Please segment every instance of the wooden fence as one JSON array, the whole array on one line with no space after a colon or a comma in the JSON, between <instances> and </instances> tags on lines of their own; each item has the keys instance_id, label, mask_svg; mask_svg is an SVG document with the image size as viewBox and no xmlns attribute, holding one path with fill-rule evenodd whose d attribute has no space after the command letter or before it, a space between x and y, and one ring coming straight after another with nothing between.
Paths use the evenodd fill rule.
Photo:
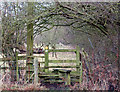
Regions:
<instances>
[{"instance_id":1,"label":"wooden fence","mask_svg":"<svg viewBox=\"0 0 120 92\"><path fill-rule=\"evenodd\" d=\"M23 67L19 67L18 62L18 60L27 60L28 57L36 58L34 57L39 58L45 58L45 62L41 62L39 63L44 63L44 72L47 73L49 72L49 68L76 68L76 73L80 75L80 81L79 82L83 81L82 80L82 64L80 60L80 49L77 45L76 48L77 49L45 49L45 51L44 56L18 56L16 60L17 60L16 63L17 61L16 66L16 73L17 77L16 77L18 82L19 78L19 75L18 70L21 69L26 69L26 71L31 72L32 70L32 73L35 73L35 77L38 76L37 72L36 72L37 70L39 74L39 71L38 71L40 67L38 67L39 65L38 60L35 59L35 64L34 62L35 65L34 66L36 67L30 67L28 70L27 66ZM76 55L76 60L49 60L49 53L51 52L56 52L54 53L59 52L63 52L61 53L68 52L74 52ZM70 66L59 66L61 65L56 66L52 65L54 66L49 66L49 63L76 63L76 65ZM5 62L6 61L10 61L5 58L4 59L0 59ZM1 67L1 69L9 69L9 67ZM28 63L31 64L33 66L33 61L32 63Z\"/></svg>"}]
</instances>

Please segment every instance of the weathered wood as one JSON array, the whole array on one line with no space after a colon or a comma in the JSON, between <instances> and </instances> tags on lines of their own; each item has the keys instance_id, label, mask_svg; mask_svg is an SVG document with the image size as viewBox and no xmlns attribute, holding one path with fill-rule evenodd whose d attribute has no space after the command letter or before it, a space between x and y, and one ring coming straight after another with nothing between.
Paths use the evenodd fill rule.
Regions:
<instances>
[{"instance_id":1,"label":"weathered wood","mask_svg":"<svg viewBox=\"0 0 120 92\"><path fill-rule=\"evenodd\" d=\"M34 58L34 75L35 73L34 80L34 81L35 86L38 82L38 59L36 58Z\"/></svg>"},{"instance_id":2,"label":"weathered wood","mask_svg":"<svg viewBox=\"0 0 120 92\"><path fill-rule=\"evenodd\" d=\"M3 61L6 62L12 60L12 58L0 58L0 61L3 62Z\"/></svg>"},{"instance_id":3,"label":"weathered wood","mask_svg":"<svg viewBox=\"0 0 120 92\"><path fill-rule=\"evenodd\" d=\"M21 70L25 70L27 68L25 67L17 67ZM0 69L10 69L10 67L1 67Z\"/></svg>"},{"instance_id":4,"label":"weathered wood","mask_svg":"<svg viewBox=\"0 0 120 92\"><path fill-rule=\"evenodd\" d=\"M72 75L76 76L80 76L80 74L76 71L72 71L71 74Z\"/></svg>"},{"instance_id":5,"label":"weathered wood","mask_svg":"<svg viewBox=\"0 0 120 92\"><path fill-rule=\"evenodd\" d=\"M71 77L71 82L79 82L79 79L72 79Z\"/></svg>"},{"instance_id":6,"label":"weathered wood","mask_svg":"<svg viewBox=\"0 0 120 92\"><path fill-rule=\"evenodd\" d=\"M47 68L76 68L76 66L47 66L49 67L44 67Z\"/></svg>"},{"instance_id":7,"label":"weathered wood","mask_svg":"<svg viewBox=\"0 0 120 92\"><path fill-rule=\"evenodd\" d=\"M48 62L49 64L48 55L48 49L46 49L45 52L45 72L47 73L49 69L48 68Z\"/></svg>"},{"instance_id":8,"label":"weathered wood","mask_svg":"<svg viewBox=\"0 0 120 92\"><path fill-rule=\"evenodd\" d=\"M82 78L83 74L82 76L83 72L82 63L81 61L80 73L80 76L79 80L80 78L79 83L83 82L82 81Z\"/></svg>"},{"instance_id":9,"label":"weathered wood","mask_svg":"<svg viewBox=\"0 0 120 92\"><path fill-rule=\"evenodd\" d=\"M65 75L65 81L66 83L64 84L69 85L71 84L71 79L70 74L71 70L59 69L54 69L55 72L58 72L59 76L63 76L64 77Z\"/></svg>"},{"instance_id":10,"label":"weathered wood","mask_svg":"<svg viewBox=\"0 0 120 92\"><path fill-rule=\"evenodd\" d=\"M76 64L77 68L76 69L79 74L79 72L80 60L80 56L79 52L80 52L79 46L76 46Z\"/></svg>"},{"instance_id":11,"label":"weathered wood","mask_svg":"<svg viewBox=\"0 0 120 92\"><path fill-rule=\"evenodd\" d=\"M49 49L48 53L49 52L76 52L76 49Z\"/></svg>"},{"instance_id":12,"label":"weathered wood","mask_svg":"<svg viewBox=\"0 0 120 92\"><path fill-rule=\"evenodd\" d=\"M44 64L46 62L39 62L39 64L42 63Z\"/></svg>"},{"instance_id":13,"label":"weathered wood","mask_svg":"<svg viewBox=\"0 0 120 92\"><path fill-rule=\"evenodd\" d=\"M53 50L56 52L76 52L76 60L49 60L48 56L49 52L53 51L52 50L48 51L50 50L45 50L45 56L31 56L33 55L29 56L18 56L18 59L22 59L21 60L25 58L32 58L32 59L36 57L37 58L38 57L39 58L40 57L45 58L45 62L38 62L41 63L45 63L45 64L44 68L46 73L50 72L48 71L50 67L51 68L74 68L78 69L78 70L75 74L79 72L80 72L80 74L77 74L81 76L78 76L79 78L77 82L80 82L82 77L81 78L82 74L81 73L82 73L82 69L79 68L83 65L80 66L80 62L79 57L80 59L79 52L79 47L75 47L77 48L74 50L64 50L66 51L62 50ZM71 81L71 76L70 78L71 74L66 72L64 72L68 70L62 71L63 70L61 69L61 71L58 72L63 75L58 75L59 74L55 75L48 74L46 75L42 75L40 74L37 76L42 77L59 77L64 75L65 81L66 81L66 85L70 85ZM36 65L38 64L36 64L34 63L34 69L32 67L33 67L33 63L33 62L31 61L27 63L28 64L26 65L31 65L30 69L28 66L26 67L19 67L19 69L25 69L26 68L27 72L28 73L32 74L33 72L33 70L34 70L34 74L36 75L36 70L35 72L36 68L35 66ZM48 67L49 63L76 63L76 65L70 66L49 66ZM35 81L35 80L38 78L34 77L34 83ZM81 71L79 71L80 69ZM56 83L56 80L55 81Z\"/></svg>"},{"instance_id":14,"label":"weathered wood","mask_svg":"<svg viewBox=\"0 0 120 92\"><path fill-rule=\"evenodd\" d=\"M18 56L18 60L26 60L28 58L25 56Z\"/></svg>"},{"instance_id":15,"label":"weathered wood","mask_svg":"<svg viewBox=\"0 0 120 92\"><path fill-rule=\"evenodd\" d=\"M44 82L53 83L63 83L65 81L61 80L44 80Z\"/></svg>"},{"instance_id":16,"label":"weathered wood","mask_svg":"<svg viewBox=\"0 0 120 92\"><path fill-rule=\"evenodd\" d=\"M61 76L61 79L58 75L58 77L49 76L51 77L46 77L45 76L44 81L47 80L51 80L49 81L54 80L58 81L56 80L62 80L63 78Z\"/></svg>"},{"instance_id":17,"label":"weathered wood","mask_svg":"<svg viewBox=\"0 0 120 92\"><path fill-rule=\"evenodd\" d=\"M46 74L42 75L44 74L39 74L39 77L52 77L50 76L55 77L59 77L59 75L50 74Z\"/></svg>"},{"instance_id":18,"label":"weathered wood","mask_svg":"<svg viewBox=\"0 0 120 92\"><path fill-rule=\"evenodd\" d=\"M27 65L33 65L33 62L29 62L27 63L25 64Z\"/></svg>"},{"instance_id":19,"label":"weathered wood","mask_svg":"<svg viewBox=\"0 0 120 92\"><path fill-rule=\"evenodd\" d=\"M33 23L31 22L27 24L27 56L33 56ZM33 8L34 6L32 2L28 2L28 16L30 17L31 16L32 18L33 14ZM33 62L33 57L27 57L27 64L29 62ZM32 76L31 72L28 71L27 75L26 73L26 77L28 78L29 81L31 74ZM28 64L25 66L29 66L28 69L33 66L30 64L31 65Z\"/></svg>"},{"instance_id":20,"label":"weathered wood","mask_svg":"<svg viewBox=\"0 0 120 92\"><path fill-rule=\"evenodd\" d=\"M57 71L61 73L70 73L71 71L71 70L59 69L53 69L53 71Z\"/></svg>"},{"instance_id":21,"label":"weathered wood","mask_svg":"<svg viewBox=\"0 0 120 92\"><path fill-rule=\"evenodd\" d=\"M66 85L71 85L71 80L70 73L66 73Z\"/></svg>"},{"instance_id":22,"label":"weathered wood","mask_svg":"<svg viewBox=\"0 0 120 92\"><path fill-rule=\"evenodd\" d=\"M16 78L18 82L19 78L19 75L18 70L19 72L18 60L18 52L16 52Z\"/></svg>"},{"instance_id":23,"label":"weathered wood","mask_svg":"<svg viewBox=\"0 0 120 92\"><path fill-rule=\"evenodd\" d=\"M76 60L49 60L49 63L76 63Z\"/></svg>"},{"instance_id":24,"label":"weathered wood","mask_svg":"<svg viewBox=\"0 0 120 92\"><path fill-rule=\"evenodd\" d=\"M45 58L45 56L26 56L29 57L33 57L34 59L34 57L41 58ZM25 56L18 56L18 59L23 59L27 57Z\"/></svg>"}]
</instances>

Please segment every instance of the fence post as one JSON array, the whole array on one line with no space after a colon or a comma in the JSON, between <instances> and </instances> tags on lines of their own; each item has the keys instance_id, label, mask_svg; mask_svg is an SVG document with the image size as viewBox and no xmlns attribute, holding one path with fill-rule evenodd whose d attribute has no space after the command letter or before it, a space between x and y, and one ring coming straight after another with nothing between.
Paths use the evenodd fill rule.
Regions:
<instances>
[{"instance_id":1,"label":"fence post","mask_svg":"<svg viewBox=\"0 0 120 92\"><path fill-rule=\"evenodd\" d=\"M16 52L16 72L17 82L19 79L19 70L18 67L19 69L18 64L18 52Z\"/></svg>"},{"instance_id":2,"label":"fence post","mask_svg":"<svg viewBox=\"0 0 120 92\"><path fill-rule=\"evenodd\" d=\"M35 73L34 78L34 84L36 85L38 82L38 60L35 56L34 61L34 75Z\"/></svg>"},{"instance_id":3,"label":"fence post","mask_svg":"<svg viewBox=\"0 0 120 92\"><path fill-rule=\"evenodd\" d=\"M46 45L45 50L45 71L47 74L48 70L48 62L49 64L48 55L48 47Z\"/></svg>"},{"instance_id":4,"label":"fence post","mask_svg":"<svg viewBox=\"0 0 120 92\"><path fill-rule=\"evenodd\" d=\"M80 56L79 52L80 52L79 46L76 46L76 69L79 74L80 68Z\"/></svg>"},{"instance_id":5,"label":"fence post","mask_svg":"<svg viewBox=\"0 0 120 92\"><path fill-rule=\"evenodd\" d=\"M76 46L76 62L77 60L76 64L77 68L76 68L78 73L80 74L79 81L80 84L82 81L82 75L83 71L82 66L82 61L80 61L80 50L79 46Z\"/></svg>"},{"instance_id":6,"label":"fence post","mask_svg":"<svg viewBox=\"0 0 120 92\"><path fill-rule=\"evenodd\" d=\"M80 74L79 83L83 82L82 81L82 76L83 72L82 65L82 61L81 63L80 70Z\"/></svg>"}]
</instances>

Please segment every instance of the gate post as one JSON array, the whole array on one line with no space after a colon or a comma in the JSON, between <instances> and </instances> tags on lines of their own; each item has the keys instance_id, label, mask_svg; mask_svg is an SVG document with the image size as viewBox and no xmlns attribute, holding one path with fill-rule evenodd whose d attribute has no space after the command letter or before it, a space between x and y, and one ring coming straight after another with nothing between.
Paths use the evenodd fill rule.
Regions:
<instances>
[{"instance_id":1,"label":"gate post","mask_svg":"<svg viewBox=\"0 0 120 92\"><path fill-rule=\"evenodd\" d=\"M79 46L76 46L76 69L79 74L80 74L79 79L79 83L83 82L82 81L82 75L83 71L82 66L82 61L79 59L81 58L80 55L80 50Z\"/></svg>"},{"instance_id":2,"label":"gate post","mask_svg":"<svg viewBox=\"0 0 120 92\"><path fill-rule=\"evenodd\" d=\"M16 52L16 79L18 82L19 78L19 73L18 60L18 52Z\"/></svg>"},{"instance_id":3,"label":"gate post","mask_svg":"<svg viewBox=\"0 0 120 92\"><path fill-rule=\"evenodd\" d=\"M34 78L34 84L36 85L38 82L38 60L35 56L34 61L34 75L35 73Z\"/></svg>"},{"instance_id":4,"label":"gate post","mask_svg":"<svg viewBox=\"0 0 120 92\"><path fill-rule=\"evenodd\" d=\"M76 46L76 69L79 74L80 68L80 56L79 52L80 52L79 46Z\"/></svg>"},{"instance_id":5,"label":"gate post","mask_svg":"<svg viewBox=\"0 0 120 92\"><path fill-rule=\"evenodd\" d=\"M83 82L82 81L82 76L83 72L82 63L81 61L80 72L79 83Z\"/></svg>"},{"instance_id":6,"label":"gate post","mask_svg":"<svg viewBox=\"0 0 120 92\"><path fill-rule=\"evenodd\" d=\"M45 72L47 73L49 68L48 67L49 60L48 59L48 49L49 51L48 46L46 46L45 49Z\"/></svg>"}]
</instances>

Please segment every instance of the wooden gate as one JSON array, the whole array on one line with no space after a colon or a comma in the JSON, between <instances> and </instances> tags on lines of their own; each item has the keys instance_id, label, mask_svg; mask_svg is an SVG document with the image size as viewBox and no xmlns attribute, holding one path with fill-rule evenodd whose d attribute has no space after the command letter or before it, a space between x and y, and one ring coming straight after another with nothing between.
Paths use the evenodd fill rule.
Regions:
<instances>
[{"instance_id":1,"label":"wooden gate","mask_svg":"<svg viewBox=\"0 0 120 92\"><path fill-rule=\"evenodd\" d=\"M49 73L49 68L55 68L53 69L60 68L67 68L65 69L70 68L76 68L76 71L71 71L71 73L74 73L79 75L79 82L83 81L82 80L82 62L80 60L81 56L80 58L80 49L77 45L76 48L77 49L50 49L46 48L45 51L45 62L44 69L45 73ZM49 60L49 53L52 52L64 52L62 53L67 52L74 52L76 55L76 60ZM76 65L70 66L59 66L61 65L53 66L55 65L51 66L49 64L51 63L76 63Z\"/></svg>"}]
</instances>

